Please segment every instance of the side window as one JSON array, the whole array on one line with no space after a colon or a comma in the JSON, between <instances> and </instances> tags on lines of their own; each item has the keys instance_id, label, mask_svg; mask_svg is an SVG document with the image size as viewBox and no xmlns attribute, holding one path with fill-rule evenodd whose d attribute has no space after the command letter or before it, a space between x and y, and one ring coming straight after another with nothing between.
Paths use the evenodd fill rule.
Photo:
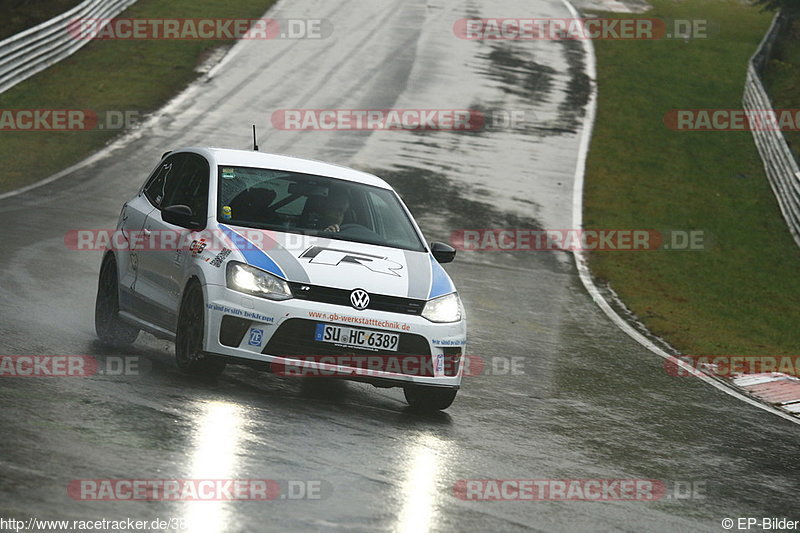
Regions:
<instances>
[{"instance_id":1,"label":"side window","mask_svg":"<svg viewBox=\"0 0 800 533\"><path fill-rule=\"evenodd\" d=\"M161 163L147 182L144 187L144 194L151 203L159 209L163 208L164 199L167 195L174 187L180 167L185 158L185 154L176 154L168 157Z\"/></svg>"},{"instance_id":2,"label":"side window","mask_svg":"<svg viewBox=\"0 0 800 533\"><path fill-rule=\"evenodd\" d=\"M196 154L183 154L186 158L179 170L168 180L161 206L162 208L174 205L185 205L190 207L194 215L192 220L201 227L205 227L208 214L209 182L210 167L205 158Z\"/></svg>"},{"instance_id":3,"label":"side window","mask_svg":"<svg viewBox=\"0 0 800 533\"><path fill-rule=\"evenodd\" d=\"M181 163L183 160L182 154L177 154L168 157L162 162L149 179L143 190L144 194L155 207L161 209L163 201L165 197L170 183L174 181Z\"/></svg>"}]
</instances>

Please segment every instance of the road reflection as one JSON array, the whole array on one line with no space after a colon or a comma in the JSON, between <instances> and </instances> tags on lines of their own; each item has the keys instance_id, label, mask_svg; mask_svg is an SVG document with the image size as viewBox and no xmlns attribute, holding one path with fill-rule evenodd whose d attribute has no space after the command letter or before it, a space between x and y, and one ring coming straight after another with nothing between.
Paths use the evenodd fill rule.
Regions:
<instances>
[{"instance_id":1,"label":"road reflection","mask_svg":"<svg viewBox=\"0 0 800 533\"><path fill-rule=\"evenodd\" d=\"M197 431L193 442L194 448L191 454L191 464L189 474L190 479L229 479L236 476L237 448L242 437L243 418L241 408L233 404L217 401L213 401L206 404L198 422ZM228 503L221 501L195 501L187 503L184 512L184 517L192 532L218 532L226 530L226 524L232 523Z\"/></svg>"},{"instance_id":2,"label":"road reflection","mask_svg":"<svg viewBox=\"0 0 800 533\"><path fill-rule=\"evenodd\" d=\"M402 452L408 459L408 466L406 475L401 486L401 493L400 498L402 505L398 518L396 530L402 532L420 532L430 530L431 526L437 522L437 512L440 496L438 492L437 484L446 468L442 463L448 455L445 451L446 442L433 435L425 434L414 438L406 449Z\"/></svg>"}]
</instances>

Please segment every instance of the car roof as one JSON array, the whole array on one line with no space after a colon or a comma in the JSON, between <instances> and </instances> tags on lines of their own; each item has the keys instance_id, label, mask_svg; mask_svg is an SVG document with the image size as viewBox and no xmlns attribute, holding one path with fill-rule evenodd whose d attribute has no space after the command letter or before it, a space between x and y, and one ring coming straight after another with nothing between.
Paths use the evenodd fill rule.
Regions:
<instances>
[{"instance_id":1,"label":"car roof","mask_svg":"<svg viewBox=\"0 0 800 533\"><path fill-rule=\"evenodd\" d=\"M374 186L386 189L392 189L384 180L374 175L347 167L315 160L250 150L241 150L210 147L185 147L169 153L174 153L190 151L203 155L213 163L217 165L225 165L272 169L331 177Z\"/></svg>"}]
</instances>

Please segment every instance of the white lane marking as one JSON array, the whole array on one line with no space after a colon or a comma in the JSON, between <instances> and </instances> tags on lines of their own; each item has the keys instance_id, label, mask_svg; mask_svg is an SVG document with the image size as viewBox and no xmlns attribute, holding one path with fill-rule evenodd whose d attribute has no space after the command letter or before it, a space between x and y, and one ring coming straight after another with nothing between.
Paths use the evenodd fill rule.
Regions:
<instances>
[{"instance_id":1,"label":"white lane marking","mask_svg":"<svg viewBox=\"0 0 800 533\"><path fill-rule=\"evenodd\" d=\"M796 424L800 424L800 419L774 407L758 401L721 382L695 370L685 362L667 353L627 323L611 306L602 295L594 283L587 265L585 254L581 251L574 251L573 253L581 281L595 302L618 327L643 346L655 354L692 373L706 383L729 395L749 404L779 416ZM596 60L591 40L581 40L586 56L586 66L587 74L592 81L592 88L584 120L574 178L573 195L573 228L582 228L582 199L585 167L596 111ZM562 0L574 18L579 18L579 13L569 0Z\"/></svg>"}]
</instances>

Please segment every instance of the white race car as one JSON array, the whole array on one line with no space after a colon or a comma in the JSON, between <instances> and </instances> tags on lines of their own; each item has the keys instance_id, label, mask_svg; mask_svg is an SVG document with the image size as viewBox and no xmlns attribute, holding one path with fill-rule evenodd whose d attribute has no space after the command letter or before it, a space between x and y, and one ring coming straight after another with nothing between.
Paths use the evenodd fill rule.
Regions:
<instances>
[{"instance_id":1,"label":"white race car","mask_svg":"<svg viewBox=\"0 0 800 533\"><path fill-rule=\"evenodd\" d=\"M174 342L177 365L183 372L217 377L229 361L269 367L273 372L295 376L334 376L366 381L378 386L402 386L410 406L427 409L445 409L452 403L462 379L467 326L463 307L452 281L440 264L452 261L456 251L444 242L427 245L417 224L395 191L383 180L371 174L321 162L258 152L212 148L188 148L166 153L136 195L123 206L117 226L102 259L96 305L96 332L103 342L120 346L134 342L141 329Z\"/></svg>"}]
</instances>

